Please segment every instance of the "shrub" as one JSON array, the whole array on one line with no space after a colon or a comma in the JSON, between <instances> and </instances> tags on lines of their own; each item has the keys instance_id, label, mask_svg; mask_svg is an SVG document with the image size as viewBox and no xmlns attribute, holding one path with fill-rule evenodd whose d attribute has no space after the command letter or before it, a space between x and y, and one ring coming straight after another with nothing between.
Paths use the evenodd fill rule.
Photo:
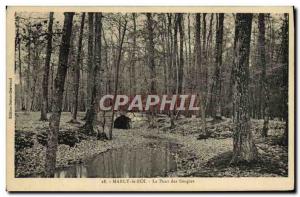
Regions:
<instances>
[{"instance_id":1,"label":"shrub","mask_svg":"<svg viewBox=\"0 0 300 197\"><path fill-rule=\"evenodd\" d=\"M74 147L76 143L78 143L83 140L86 139L86 135L85 137L84 134L75 132L76 131L66 130L60 130L58 134L58 144L63 144L67 145L71 147ZM37 136L37 138L38 142L44 146L48 145L47 144L48 135L48 131L41 131Z\"/></svg>"},{"instance_id":2,"label":"shrub","mask_svg":"<svg viewBox=\"0 0 300 197\"><path fill-rule=\"evenodd\" d=\"M19 151L25 148L30 148L32 147L34 143L33 138L34 134L33 132L17 130L15 132L15 151Z\"/></svg>"}]
</instances>

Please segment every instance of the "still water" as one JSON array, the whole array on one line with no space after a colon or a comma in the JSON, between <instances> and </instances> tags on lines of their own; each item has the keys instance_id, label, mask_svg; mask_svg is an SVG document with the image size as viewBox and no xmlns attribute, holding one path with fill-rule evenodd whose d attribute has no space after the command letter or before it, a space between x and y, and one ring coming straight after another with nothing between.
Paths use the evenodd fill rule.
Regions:
<instances>
[{"instance_id":1,"label":"still water","mask_svg":"<svg viewBox=\"0 0 300 197\"><path fill-rule=\"evenodd\" d=\"M152 143L144 145L140 145L132 148L127 148L113 149L98 155L83 164L79 164L66 168L57 170L54 177L61 178L94 178L98 177L107 178L121 178L144 177L164 177L168 175L166 173L176 171L177 167L176 162L176 158L173 153L178 148L176 144L164 141L157 141Z\"/></svg>"}]
</instances>

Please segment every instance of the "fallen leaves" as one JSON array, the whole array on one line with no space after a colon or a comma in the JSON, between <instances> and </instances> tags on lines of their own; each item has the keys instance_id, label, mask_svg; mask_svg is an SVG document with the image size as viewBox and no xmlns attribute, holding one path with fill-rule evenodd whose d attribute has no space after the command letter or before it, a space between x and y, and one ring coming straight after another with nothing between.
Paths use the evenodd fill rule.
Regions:
<instances>
[{"instance_id":1,"label":"fallen leaves","mask_svg":"<svg viewBox=\"0 0 300 197\"><path fill-rule=\"evenodd\" d=\"M82 139L72 147L65 143L59 144L57 154L57 167L64 167L83 162L91 158L96 155L111 149L135 146L139 144L145 144L155 140L166 140L178 144L179 148L175 148L173 155L176 160L177 168L177 172L171 172L166 176L218 176L222 177L241 176L286 176L288 171L288 151L286 147L281 146L276 143L276 139L282 135L285 124L279 121L270 121L269 137L264 139L260 137L263 121L261 120L251 120L252 124L252 131L256 138L256 143L262 162L251 168L235 166L228 166L229 161L222 159L231 157L222 155L232 151L232 123L230 119L224 117L222 121L214 122L210 119L207 120L207 129L211 134L210 138L203 140L197 140L200 131L201 121L199 118L179 118L176 122L176 127L170 130L169 117L158 117L159 121L156 128L148 128L147 118L136 113L132 121L133 129L125 130L114 129L113 134L113 140L101 141L94 138ZM42 134L48 127L48 123L39 121L39 113L34 112L30 113L18 113L16 121L16 129L21 130L20 136L16 138L17 145L15 154L16 168L16 177L40 176L44 169L46 148L38 142L37 138L31 140L27 137L34 133ZM61 121L61 129L67 131L76 131L80 125L76 125L67 123L70 119L70 113L63 113ZM227 165L218 166L218 162L223 161ZM68 139L69 133L65 135Z\"/></svg>"}]
</instances>

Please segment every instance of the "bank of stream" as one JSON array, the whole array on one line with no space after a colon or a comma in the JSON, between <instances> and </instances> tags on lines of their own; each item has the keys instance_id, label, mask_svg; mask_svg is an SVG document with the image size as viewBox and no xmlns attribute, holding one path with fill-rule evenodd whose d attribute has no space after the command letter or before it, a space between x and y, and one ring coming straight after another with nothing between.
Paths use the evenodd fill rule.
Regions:
<instances>
[{"instance_id":1,"label":"bank of stream","mask_svg":"<svg viewBox=\"0 0 300 197\"><path fill-rule=\"evenodd\" d=\"M165 177L177 170L178 156L177 152L180 147L175 143L173 143L166 140L158 139L146 144L141 144L131 147L124 147L115 149L111 149L97 155L80 164L73 165L66 168L58 168L55 174L55 177L60 178L120 178L153 177Z\"/></svg>"},{"instance_id":2,"label":"bank of stream","mask_svg":"<svg viewBox=\"0 0 300 197\"><path fill-rule=\"evenodd\" d=\"M230 119L224 119L222 122L218 123L208 121L207 127L212 136L207 139L198 140L200 119L196 118L186 118L178 119L174 129L169 129L169 123L166 118L157 120L158 123L157 128L149 128L145 117L141 117L136 114L132 119L132 128L127 130L119 129L113 129L113 140L96 140L95 138L83 140L71 147L65 144L59 144L58 147L56 164L57 170L55 176L64 178L87 177L100 177L104 178L123 177L190 177L217 176L224 177L239 176L243 177L256 176L287 176L288 168L288 148L280 145L276 141L282 136L284 123L277 121L270 121L269 138L262 139L259 135L264 122L260 120L252 120L252 131L254 135L257 148L262 162L258 162L255 166L248 166L249 168L238 166L229 166L230 154L232 151L232 127ZM31 142L22 137L15 142L21 142L22 145L30 145L15 152L16 169L15 174L16 177L38 177L44 173L46 147L35 140ZM43 122L38 120L40 113L32 113L27 114L23 113L17 114L16 128L16 132L38 134L48 128L48 122ZM61 131L76 131L83 123L80 125L69 124L70 117L70 113L62 113L61 126ZM79 113L80 117L84 117L84 113Z\"/></svg>"}]
</instances>

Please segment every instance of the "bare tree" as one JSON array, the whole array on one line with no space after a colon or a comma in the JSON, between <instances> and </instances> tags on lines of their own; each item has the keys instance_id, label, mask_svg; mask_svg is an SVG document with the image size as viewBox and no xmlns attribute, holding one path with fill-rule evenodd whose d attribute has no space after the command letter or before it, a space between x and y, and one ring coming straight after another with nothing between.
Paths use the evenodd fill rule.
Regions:
<instances>
[{"instance_id":1,"label":"bare tree","mask_svg":"<svg viewBox=\"0 0 300 197\"><path fill-rule=\"evenodd\" d=\"M63 14L65 15L61 45L59 55L59 63L54 85L53 105L52 114L49 120L49 129L46 153L45 170L45 177L54 177L55 168L56 164L56 157L58 142L58 136L62 106L64 87L65 79L68 67L68 58L70 45L70 41L72 32L72 27L74 12L67 12Z\"/></svg>"},{"instance_id":2,"label":"bare tree","mask_svg":"<svg viewBox=\"0 0 300 197\"><path fill-rule=\"evenodd\" d=\"M148 66L150 70L150 86L149 90L150 94L156 94L156 82L157 84L156 77L156 72L155 57L154 34L153 17L152 13L148 13L146 14L147 20L147 24L146 22L147 30L147 41L146 45L147 53L147 60ZM148 119L149 117L149 126L152 128L154 128L155 124L154 117L155 112L151 111L149 114Z\"/></svg>"},{"instance_id":3,"label":"bare tree","mask_svg":"<svg viewBox=\"0 0 300 197\"><path fill-rule=\"evenodd\" d=\"M82 13L81 18L81 23L79 36L78 45L78 49L77 53L76 62L73 67L74 74L73 79L73 94L74 92L73 98L74 100L73 105L72 118L70 122L73 123L78 123L77 119L78 103L78 95L80 80L80 65L82 60L81 56L83 35L84 26L85 18L85 13Z\"/></svg>"},{"instance_id":4,"label":"bare tree","mask_svg":"<svg viewBox=\"0 0 300 197\"><path fill-rule=\"evenodd\" d=\"M196 75L196 82L199 96L200 110L202 123L201 124L201 130L204 134L206 131L206 122L205 103L205 88L203 83L205 79L206 75L205 73L205 69L207 69L202 66L201 55L202 57L201 48L201 17L199 13L196 14L195 29L195 56L196 70L197 68Z\"/></svg>"},{"instance_id":5,"label":"bare tree","mask_svg":"<svg viewBox=\"0 0 300 197\"><path fill-rule=\"evenodd\" d=\"M86 130L86 134L93 135L95 132L93 128L94 122L96 119L98 102L98 89L100 89L99 71L101 70L101 49L102 43L101 45L102 19L102 13L95 13L95 45L94 52L95 50L94 59L94 64L92 80L92 91L89 110L87 111L86 118L86 122L84 126L82 127Z\"/></svg>"},{"instance_id":6,"label":"bare tree","mask_svg":"<svg viewBox=\"0 0 300 197\"><path fill-rule=\"evenodd\" d=\"M22 40L20 30L20 19L17 15L16 18L16 29L15 46L15 56L18 50L18 58L16 56L15 61L15 71L18 67L19 73L20 89L20 98L21 110L25 110L24 96L23 87L22 69L21 49L21 44ZM18 66L17 65L17 58L18 60Z\"/></svg>"},{"instance_id":7,"label":"bare tree","mask_svg":"<svg viewBox=\"0 0 300 197\"><path fill-rule=\"evenodd\" d=\"M269 115L269 92L268 84L266 76L266 60L265 39L265 14L260 13L258 16L258 27L259 31L258 40L258 52L259 58L258 63L260 70L261 68L260 89L260 100L262 112L262 117L264 118L264 122L262 131L262 135L263 137L267 137L268 133Z\"/></svg>"},{"instance_id":8,"label":"bare tree","mask_svg":"<svg viewBox=\"0 0 300 197\"><path fill-rule=\"evenodd\" d=\"M119 42L118 51L118 55L116 63L115 82L114 92L114 96L113 107L115 104L115 99L117 95L118 90L119 76L120 63L121 63L122 52L124 40L127 28L127 21L126 17L127 17L125 14L124 20L124 24L122 24L122 20L120 17L119 22L119 34L118 38L119 38L118 44ZM109 138L111 141L113 137L112 135L114 123L114 118L115 112L113 108L112 110L111 123L109 131Z\"/></svg>"},{"instance_id":9,"label":"bare tree","mask_svg":"<svg viewBox=\"0 0 300 197\"><path fill-rule=\"evenodd\" d=\"M45 64L44 71L42 86L42 98L41 115L40 120L44 121L47 120L48 104L48 91L49 73L51 59L52 47L52 42L53 30L52 32L53 24L53 12L50 12L49 16L49 20L47 36L47 47Z\"/></svg>"},{"instance_id":10,"label":"bare tree","mask_svg":"<svg viewBox=\"0 0 300 197\"><path fill-rule=\"evenodd\" d=\"M235 27L234 49L233 76L233 85L232 89L233 93L233 122L234 126L233 147L233 155L231 163L236 163L245 161L250 162L257 160L258 154L256 147L254 143L252 134L250 128L251 127L250 123L249 100L249 62L250 46L251 34L252 20L253 14L242 14L238 13L236 16Z\"/></svg>"},{"instance_id":11,"label":"bare tree","mask_svg":"<svg viewBox=\"0 0 300 197\"><path fill-rule=\"evenodd\" d=\"M148 34L147 32L148 38L148 48L147 46L148 52L148 64L150 71L150 81L151 79L150 86L150 92L151 94L155 94L156 90L156 76L155 67L154 50L154 44L153 21L151 12L146 14L147 18L147 28Z\"/></svg>"},{"instance_id":12,"label":"bare tree","mask_svg":"<svg viewBox=\"0 0 300 197\"><path fill-rule=\"evenodd\" d=\"M136 42L137 34L136 13L132 13L133 27L132 40L133 38L133 46L131 54L130 65L130 91L131 95L134 94L132 95L136 94L136 72L135 68L136 62L137 44Z\"/></svg>"},{"instance_id":13,"label":"bare tree","mask_svg":"<svg viewBox=\"0 0 300 197\"><path fill-rule=\"evenodd\" d=\"M168 61L167 59L168 65L168 71L169 69L168 78L168 93L172 92L173 90L173 74L172 70L173 60L173 43L172 26L172 15L173 14L169 13L167 15L167 22L168 20L167 27L167 43L168 41L167 48L167 54Z\"/></svg>"},{"instance_id":14,"label":"bare tree","mask_svg":"<svg viewBox=\"0 0 300 197\"><path fill-rule=\"evenodd\" d=\"M87 92L86 103L87 109L85 117L84 116L83 120L86 120L88 114L90 109L89 106L90 108L92 93L93 73L94 55L94 13L90 12L89 14L88 12L88 60L87 64L88 66L87 73L88 71L87 78Z\"/></svg>"},{"instance_id":15,"label":"bare tree","mask_svg":"<svg viewBox=\"0 0 300 197\"><path fill-rule=\"evenodd\" d=\"M214 114L214 118L217 119L221 119L221 114L222 116L221 109L221 94L222 84L221 77L222 59L222 55L223 35L223 29L224 17L224 13L219 13L218 16L217 24L216 29L216 47L215 66L216 66L215 71L215 79L214 83L216 84L214 88L215 92L216 102L214 105L215 107Z\"/></svg>"},{"instance_id":16,"label":"bare tree","mask_svg":"<svg viewBox=\"0 0 300 197\"><path fill-rule=\"evenodd\" d=\"M31 64L32 60L31 47L32 42L31 40L32 34L31 25L29 21L27 25L27 29L28 33L27 52L27 61L26 78L26 107L25 107L29 112L30 108L30 104L31 87L31 76L30 78L31 72Z\"/></svg>"},{"instance_id":17,"label":"bare tree","mask_svg":"<svg viewBox=\"0 0 300 197\"><path fill-rule=\"evenodd\" d=\"M183 73L184 65L184 56L183 51L184 45L183 47L184 37L184 31L183 22L184 24L183 16L182 14L178 14L178 19L177 19L179 34L180 39L179 42L179 58L178 75L178 94L181 94L183 91L183 79L184 71Z\"/></svg>"},{"instance_id":18,"label":"bare tree","mask_svg":"<svg viewBox=\"0 0 300 197\"><path fill-rule=\"evenodd\" d=\"M282 98L282 107L284 120L286 124L285 127L284 134L282 140L282 144L284 145L288 145L288 77L289 57L289 32L288 25L289 23L288 14L284 14L283 25L282 23L281 34L281 54L282 74L282 81L280 87L282 89L283 93Z\"/></svg>"}]
</instances>

